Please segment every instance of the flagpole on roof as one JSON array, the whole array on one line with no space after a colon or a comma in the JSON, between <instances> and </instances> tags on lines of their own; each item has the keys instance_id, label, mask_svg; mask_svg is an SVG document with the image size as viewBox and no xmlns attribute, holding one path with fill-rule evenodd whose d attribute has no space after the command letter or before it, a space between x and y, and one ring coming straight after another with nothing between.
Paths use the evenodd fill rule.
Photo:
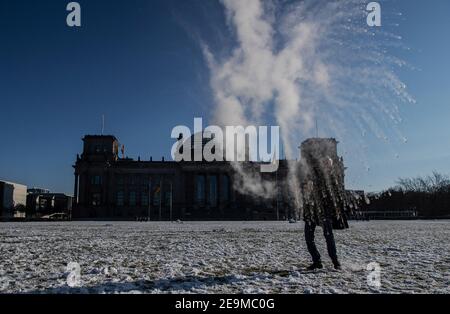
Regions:
<instances>
[{"instance_id":1,"label":"flagpole on roof","mask_svg":"<svg viewBox=\"0 0 450 314\"><path fill-rule=\"evenodd\" d=\"M104 135L105 121L105 116L106 115L102 114L102 126L101 133L102 137Z\"/></svg>"},{"instance_id":2,"label":"flagpole on roof","mask_svg":"<svg viewBox=\"0 0 450 314\"><path fill-rule=\"evenodd\" d=\"M318 123L317 117L315 120L316 132L316 138L319 138L319 134Z\"/></svg>"}]
</instances>

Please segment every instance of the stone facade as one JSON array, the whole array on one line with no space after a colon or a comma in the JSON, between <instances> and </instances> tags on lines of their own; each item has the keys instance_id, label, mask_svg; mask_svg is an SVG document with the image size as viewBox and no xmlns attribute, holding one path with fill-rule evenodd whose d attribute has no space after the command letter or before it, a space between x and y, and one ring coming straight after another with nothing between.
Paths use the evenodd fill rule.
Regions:
<instances>
[{"instance_id":1,"label":"stone facade","mask_svg":"<svg viewBox=\"0 0 450 314\"><path fill-rule=\"evenodd\" d=\"M119 157L119 143L114 136L87 135L83 138L84 146L83 153L77 157L75 165L74 204L72 214L72 219L87 219L130 220L138 217L153 220L277 220L294 218L295 205L287 187L288 161L281 160L277 172L259 174L260 163L244 162L243 166L251 173L258 173L262 179L273 182L278 192L274 192L275 197L267 198L250 196L240 192L235 172L229 162L205 162L145 161ZM291 161L299 165L298 161Z\"/></svg>"}]
</instances>

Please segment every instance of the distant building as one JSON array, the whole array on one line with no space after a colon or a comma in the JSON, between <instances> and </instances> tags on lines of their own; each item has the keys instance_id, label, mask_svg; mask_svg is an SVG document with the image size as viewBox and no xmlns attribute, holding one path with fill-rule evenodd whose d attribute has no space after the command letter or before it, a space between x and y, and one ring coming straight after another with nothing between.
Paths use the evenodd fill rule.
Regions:
<instances>
[{"instance_id":1,"label":"distant building","mask_svg":"<svg viewBox=\"0 0 450 314\"><path fill-rule=\"evenodd\" d=\"M73 197L67 195L62 193L54 193L46 192L49 190L37 189L31 189L31 191L29 190L27 197L27 218L39 218L43 216L48 215L59 213L65 214L69 217L71 216Z\"/></svg>"},{"instance_id":2,"label":"distant building","mask_svg":"<svg viewBox=\"0 0 450 314\"><path fill-rule=\"evenodd\" d=\"M50 190L46 189L39 188L33 187L34 188L29 188L27 191L28 194L39 194L50 193Z\"/></svg>"},{"instance_id":3,"label":"distant building","mask_svg":"<svg viewBox=\"0 0 450 314\"><path fill-rule=\"evenodd\" d=\"M119 143L115 136L86 135L83 139L83 152L77 159L74 166L75 172L73 219L108 219L127 220L142 217L152 220L275 220L294 218L295 207L294 196L290 194L287 180L289 165L300 167L301 162L281 160L277 172L269 173L259 173L261 162L242 162L242 166L250 173L260 175L260 179L275 183L277 191L272 198L255 197L242 193L234 168L229 162L200 162L188 161L176 162L172 161L136 160L119 157ZM342 159L337 156L336 139L311 139L301 145L307 154L313 153L313 149L320 148L320 152L333 159L337 167L342 167L342 185L344 171ZM298 169L299 177L303 171Z\"/></svg>"},{"instance_id":4,"label":"distant building","mask_svg":"<svg viewBox=\"0 0 450 314\"><path fill-rule=\"evenodd\" d=\"M4 181L0 181L0 218L4 218L8 219L16 217L21 217L25 215L27 188L25 185Z\"/></svg>"}]
</instances>

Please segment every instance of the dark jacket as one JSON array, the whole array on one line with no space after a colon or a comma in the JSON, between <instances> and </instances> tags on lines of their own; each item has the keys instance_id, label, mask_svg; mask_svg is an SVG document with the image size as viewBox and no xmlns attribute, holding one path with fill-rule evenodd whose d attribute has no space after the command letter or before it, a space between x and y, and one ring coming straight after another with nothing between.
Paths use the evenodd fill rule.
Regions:
<instances>
[{"instance_id":1,"label":"dark jacket","mask_svg":"<svg viewBox=\"0 0 450 314\"><path fill-rule=\"evenodd\" d=\"M303 217L306 222L313 223L322 227L324 221L331 221L332 225L334 229L343 229L348 228L348 224L345 212L346 206L346 196L345 189L343 185L343 178L340 178L338 172L334 170L332 163L325 160L321 160L310 164L308 174L302 190L303 200Z\"/></svg>"}]
</instances>

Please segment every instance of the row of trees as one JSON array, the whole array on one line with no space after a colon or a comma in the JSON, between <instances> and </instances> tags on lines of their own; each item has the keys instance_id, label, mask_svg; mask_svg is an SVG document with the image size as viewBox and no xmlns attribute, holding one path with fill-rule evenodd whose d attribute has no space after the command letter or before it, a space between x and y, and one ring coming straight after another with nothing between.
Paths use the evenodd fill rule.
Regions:
<instances>
[{"instance_id":1,"label":"row of trees","mask_svg":"<svg viewBox=\"0 0 450 314\"><path fill-rule=\"evenodd\" d=\"M386 210L391 211L412 210L416 210L419 216L425 218L433 218L450 217L450 177L446 175L434 172L431 175L412 178L400 178L397 182L397 186L380 193L372 194L368 195L369 201L363 206L365 210Z\"/></svg>"},{"instance_id":2,"label":"row of trees","mask_svg":"<svg viewBox=\"0 0 450 314\"><path fill-rule=\"evenodd\" d=\"M430 175L423 177L420 176L415 178L400 178L397 182L397 187L393 189L406 192L429 193L450 192L450 179L448 175L444 175L439 173L435 171Z\"/></svg>"}]
</instances>

